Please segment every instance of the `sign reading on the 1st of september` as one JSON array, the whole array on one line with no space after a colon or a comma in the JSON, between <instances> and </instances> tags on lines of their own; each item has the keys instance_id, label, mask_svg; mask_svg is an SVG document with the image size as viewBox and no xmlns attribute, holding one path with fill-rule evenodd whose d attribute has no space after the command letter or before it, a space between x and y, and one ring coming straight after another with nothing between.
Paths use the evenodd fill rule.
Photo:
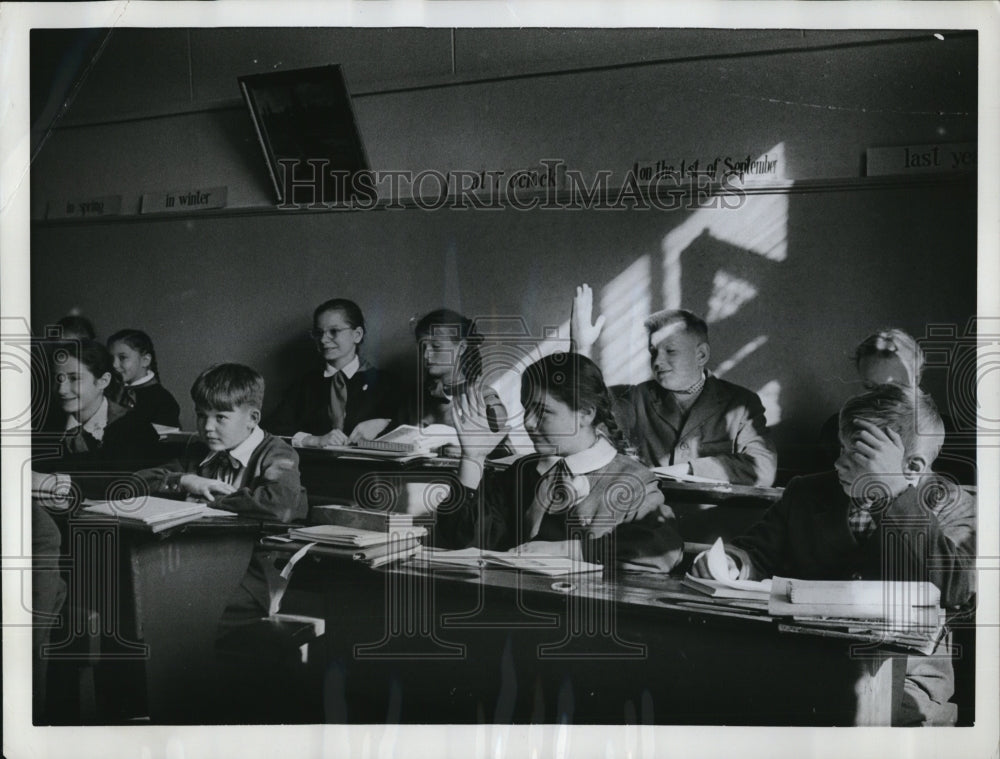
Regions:
<instances>
[{"instance_id":1,"label":"sign reading on the 1st of september","mask_svg":"<svg viewBox=\"0 0 1000 759\"><path fill-rule=\"evenodd\" d=\"M867 176L879 176L919 173L944 173L976 170L977 163L977 143L943 143L938 144L912 145L868 148L866 152Z\"/></svg>"},{"instance_id":2,"label":"sign reading on the 1st of september","mask_svg":"<svg viewBox=\"0 0 1000 759\"><path fill-rule=\"evenodd\" d=\"M183 212L222 208L226 207L227 195L227 186L206 188L197 188L175 191L143 194L142 198L141 213L160 213Z\"/></svg>"}]
</instances>

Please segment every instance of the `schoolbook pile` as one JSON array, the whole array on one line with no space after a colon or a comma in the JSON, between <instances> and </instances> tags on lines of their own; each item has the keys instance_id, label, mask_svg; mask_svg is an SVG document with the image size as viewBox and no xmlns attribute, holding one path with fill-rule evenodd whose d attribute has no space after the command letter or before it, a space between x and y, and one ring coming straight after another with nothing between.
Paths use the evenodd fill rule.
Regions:
<instances>
[{"instance_id":1,"label":"schoolbook pile","mask_svg":"<svg viewBox=\"0 0 1000 759\"><path fill-rule=\"evenodd\" d=\"M305 527L291 527L285 535L271 536L263 541L270 547L288 547L291 543L300 548L299 554L306 552L358 561L376 567L410 557L419 551L422 538L427 534L426 528L416 523L412 515L381 512L340 505L313 507L313 519L324 523Z\"/></svg>"},{"instance_id":2,"label":"schoolbook pile","mask_svg":"<svg viewBox=\"0 0 1000 759\"><path fill-rule=\"evenodd\" d=\"M790 632L807 632L833 637L862 638L880 643L888 643L926 653L932 652L944 629L947 613L940 607L940 590L931 583L911 581L820 581L777 577L761 581L736 580L730 577L723 544L719 539L708 552L706 563L712 578L703 578L686 575L683 586L728 604L766 612L773 617L782 618L778 628Z\"/></svg>"}]
</instances>

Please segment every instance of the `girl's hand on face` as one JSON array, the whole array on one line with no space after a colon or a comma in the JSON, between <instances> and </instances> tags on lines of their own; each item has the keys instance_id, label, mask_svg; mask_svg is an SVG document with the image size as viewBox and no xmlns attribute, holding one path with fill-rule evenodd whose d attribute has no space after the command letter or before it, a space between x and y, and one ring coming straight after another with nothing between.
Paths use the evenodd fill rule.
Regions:
<instances>
[{"instance_id":1,"label":"girl's hand on face","mask_svg":"<svg viewBox=\"0 0 1000 759\"><path fill-rule=\"evenodd\" d=\"M493 431L489 425L488 407L483 397L481 381L467 384L465 391L453 397L451 407L452 423L456 430L463 457L483 459L502 442L509 432L509 426L501 426L499 430Z\"/></svg>"}]
</instances>

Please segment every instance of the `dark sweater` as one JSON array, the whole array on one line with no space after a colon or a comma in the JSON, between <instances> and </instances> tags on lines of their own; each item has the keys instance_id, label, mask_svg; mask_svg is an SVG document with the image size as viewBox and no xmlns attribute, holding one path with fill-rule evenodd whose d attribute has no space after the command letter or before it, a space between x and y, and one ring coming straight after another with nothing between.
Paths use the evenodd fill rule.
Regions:
<instances>
[{"instance_id":1,"label":"dark sweater","mask_svg":"<svg viewBox=\"0 0 1000 759\"><path fill-rule=\"evenodd\" d=\"M149 382L138 386L127 388L125 395L134 398L133 412L140 418L151 423L171 427L180 427L180 406L171 393L167 390L155 378Z\"/></svg>"},{"instance_id":2,"label":"dark sweater","mask_svg":"<svg viewBox=\"0 0 1000 759\"><path fill-rule=\"evenodd\" d=\"M286 391L279 405L266 421L265 426L275 434L290 437L299 431L314 435L323 435L331 431L333 423L330 414L330 398L332 377L326 378L321 371L313 371L304 375ZM376 418L393 419L399 406L397 389L390 375L363 363L357 372L346 381L347 397L343 432L349 435L356 425L363 421Z\"/></svg>"}]
</instances>

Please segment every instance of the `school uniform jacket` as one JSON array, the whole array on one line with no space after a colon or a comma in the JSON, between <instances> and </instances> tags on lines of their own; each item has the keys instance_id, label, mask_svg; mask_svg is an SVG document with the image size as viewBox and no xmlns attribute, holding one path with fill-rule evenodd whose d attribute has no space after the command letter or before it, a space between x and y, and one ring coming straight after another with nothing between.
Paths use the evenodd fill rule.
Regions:
<instances>
[{"instance_id":1,"label":"school uniform jacket","mask_svg":"<svg viewBox=\"0 0 1000 759\"><path fill-rule=\"evenodd\" d=\"M70 436L66 430L66 416L60 411L51 415L33 437L33 452L32 469L41 472L60 472L69 474L84 496L100 499L108 497L105 491L107 486L123 479L121 475L134 472L157 462L159 455L158 435L151 425L114 401L108 400L107 422L100 440L84 430ZM124 481L132 479L126 475Z\"/></svg>"},{"instance_id":2,"label":"school uniform jacket","mask_svg":"<svg viewBox=\"0 0 1000 759\"><path fill-rule=\"evenodd\" d=\"M589 493L562 514L547 514L542 520L537 534L531 538L527 516L545 473L537 471L542 456L535 454L520 458L506 471L488 470L478 490L453 485L452 497L438 508L434 542L444 547L461 548L474 545L491 550L507 550L530 540L558 541L579 537L585 561L606 564L609 558L630 568L668 572L682 557L682 542L674 527L674 515L665 503L652 473L639 462L620 454L598 469L578 475L586 478Z\"/></svg>"},{"instance_id":3,"label":"school uniform jacket","mask_svg":"<svg viewBox=\"0 0 1000 759\"><path fill-rule=\"evenodd\" d=\"M153 379L141 385L126 388L125 397L131 396L133 401L132 410L139 417L150 423L171 427L180 427L180 411L179 404L171 393L159 383L158 378Z\"/></svg>"},{"instance_id":4,"label":"school uniform jacket","mask_svg":"<svg viewBox=\"0 0 1000 759\"><path fill-rule=\"evenodd\" d=\"M307 510L306 493L300 482L298 455L293 448L278 437L265 432L263 440L249 456L241 486L235 493L215 498L212 507L232 511L248 517L286 522L305 517ZM162 466L137 472L137 476L145 482L152 494L182 496L179 480L185 474L211 475L200 465L212 451L195 437L181 457Z\"/></svg>"},{"instance_id":5,"label":"school uniform jacket","mask_svg":"<svg viewBox=\"0 0 1000 759\"><path fill-rule=\"evenodd\" d=\"M330 402L332 377L324 377L322 371L312 371L302 376L284 395L281 402L265 424L276 435L291 436L298 432L305 432L312 435L323 435L331 431L333 423L330 414ZM390 375L361 361L360 367L353 376L346 380L347 396L343 432L349 435L357 424L366 420L379 418L392 419L397 415L399 406L398 391Z\"/></svg>"},{"instance_id":6,"label":"school uniform jacket","mask_svg":"<svg viewBox=\"0 0 1000 759\"><path fill-rule=\"evenodd\" d=\"M747 552L751 560L750 579L762 579L773 575L816 580L847 580L930 581L941 590L941 605L952 610L966 605L974 592L976 502L966 491L932 474L901 493L886 508L872 533L858 541L847 524L850 500L841 487L835 471L791 479L780 499L745 536L734 539L731 543ZM954 690L951 658L936 656L909 656L903 710L914 720L948 721L940 716L950 711L947 702ZM883 554L883 546L891 547L892 555Z\"/></svg>"},{"instance_id":7,"label":"school uniform jacket","mask_svg":"<svg viewBox=\"0 0 1000 759\"><path fill-rule=\"evenodd\" d=\"M246 517L287 522L305 517L307 510L306 490L301 486L297 455L293 448L278 437L265 432L264 437L247 459L246 470L239 489L232 494L215 498L212 507L235 512ZM226 625L259 618L268 615L271 595L281 583L263 551L255 548L242 579L227 602L221 624ZM211 453L210 449L195 437L180 458L160 467L139 472L138 476L144 480L153 494L183 497L179 481L184 474L210 475L211 463L202 468L202 463Z\"/></svg>"},{"instance_id":8,"label":"school uniform jacket","mask_svg":"<svg viewBox=\"0 0 1000 759\"><path fill-rule=\"evenodd\" d=\"M610 389L615 400L614 414L627 439L637 450L640 459L653 467L689 462L694 475L740 484L771 486L775 478L777 459L776 450L768 434L763 406L758 396L749 390L710 375L685 420L671 393L652 380L633 386L615 386Z\"/></svg>"}]
</instances>

